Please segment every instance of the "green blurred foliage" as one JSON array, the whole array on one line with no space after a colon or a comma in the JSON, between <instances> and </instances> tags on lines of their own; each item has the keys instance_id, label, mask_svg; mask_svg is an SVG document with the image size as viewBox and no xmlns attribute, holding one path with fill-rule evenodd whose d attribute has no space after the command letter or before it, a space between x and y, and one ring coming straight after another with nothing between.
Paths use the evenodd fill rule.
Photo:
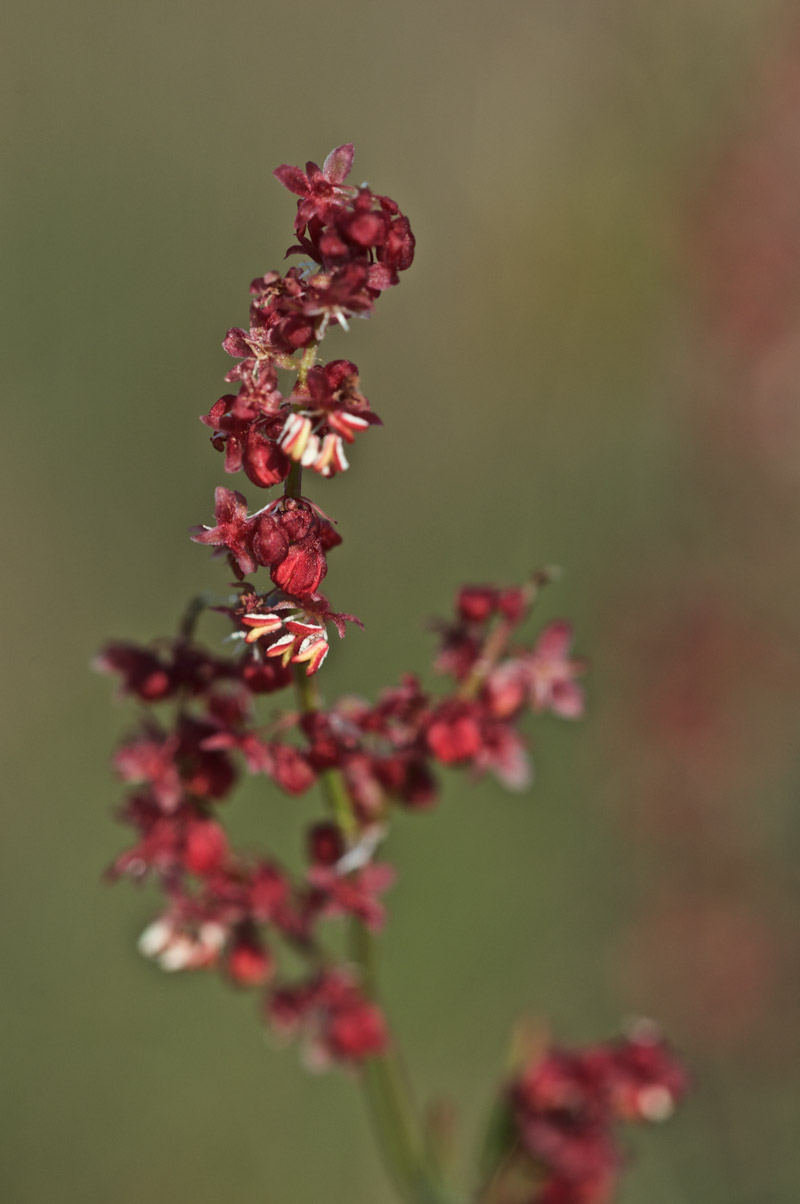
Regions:
<instances>
[{"instance_id":1,"label":"green blurred foliage","mask_svg":"<svg viewBox=\"0 0 800 1204\"><path fill-rule=\"evenodd\" d=\"M541 611L575 618L580 651L594 658L590 713L584 725L539 724L536 786L523 798L453 777L435 814L399 817L389 848L400 872L382 952L387 995L422 1095L457 1099L467 1151L499 1079L514 1017L537 1014L565 1041L605 1037L632 1008L645 1008L671 1028L695 1069L697 1089L682 1115L662 1132L641 1136L625 1204L790 1204L800 1188L792 1146L799 1082L780 1049L797 1050L797 1038L765 1014L761 1023L783 1037L764 1053L757 1034L722 1052L707 1048L668 1000L631 987L616 966L633 914L646 907L652 848L620 801L636 789L643 750L626 734L623 701L643 672L626 639L625 607L686 590L693 563L733 590L751 575L729 515L707 504L706 471L692 471L695 292L681 232L719 143L746 117L756 60L781 39L786 13L769 0L572 0L267 2L110 4L12 0L3 17L3 253L6 423L5 811L3 822L3 1200L27 1204L390 1201L354 1083L339 1074L314 1080L264 1038L251 1001L206 978L166 979L135 955L134 939L154 908L148 892L106 888L99 875L121 844L107 754L128 718L86 666L104 637L147 638L171 630L187 597L224 579L224 570L184 536L189 524L208 520L222 467L197 419L222 392L224 330L246 319L248 280L279 263L290 237L293 202L269 174L276 164L318 158L345 139L356 142L355 176L398 198L418 236L418 261L369 322L331 340L330 353L352 357L385 427L360 441L351 473L314 493L346 537L325 585L335 605L361 614L368 628L336 649L324 688L368 693L429 661L428 615L445 611L460 580L516 581L542 562L568 568ZM788 817L798 772L786 764L770 781L732 801L751 821L764 879L790 880L800 834ZM234 807L241 830L295 856L309 805L250 788ZM789 623L798 571L794 525L783 516L781 568L749 584L748 602ZM781 896L773 920L796 943L796 929Z\"/></svg>"}]
</instances>

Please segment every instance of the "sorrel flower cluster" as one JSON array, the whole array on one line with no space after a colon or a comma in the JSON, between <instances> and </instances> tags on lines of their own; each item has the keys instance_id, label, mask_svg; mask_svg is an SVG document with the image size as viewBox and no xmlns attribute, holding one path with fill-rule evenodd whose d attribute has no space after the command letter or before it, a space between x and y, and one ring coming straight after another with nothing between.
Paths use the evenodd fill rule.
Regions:
<instances>
[{"instance_id":1,"label":"sorrel flower cluster","mask_svg":"<svg viewBox=\"0 0 800 1204\"><path fill-rule=\"evenodd\" d=\"M504 1199L500 1186L514 1180L531 1188L514 1198L533 1204L603 1204L613 1198L624 1160L617 1131L621 1123L666 1121L687 1089L686 1075L652 1022L640 1021L620 1040L573 1050L550 1048L534 1054L509 1085L494 1123L500 1137L499 1156L494 1159L495 1196Z\"/></svg>"},{"instance_id":2,"label":"sorrel flower cluster","mask_svg":"<svg viewBox=\"0 0 800 1204\"><path fill-rule=\"evenodd\" d=\"M334 629L341 638L356 616L335 610L321 590L329 553L342 541L333 521L303 491L305 469L325 479L348 468L345 446L379 420L361 390L357 366L348 360L318 361L320 345L331 329L366 315L412 262L415 244L408 221L390 198L347 184L354 149L348 144L333 151L322 166L278 167L276 177L299 198L291 253L305 256L303 265L253 281L249 329L229 330L223 345L239 361L226 377L238 390L219 399L203 419L229 473L243 472L261 490L283 485L281 493L251 511L242 492L218 487L213 524L193 528L192 538L225 558L235 580L220 597L192 601L175 635L144 646L114 641L101 650L96 666L119 677L122 691L142 704L143 717L115 754L114 769L129 790L119 816L134 830L134 843L114 860L109 876L153 881L163 890L164 908L140 937L139 950L166 971L217 969L236 985L260 989L264 1021L278 1034L299 1034L314 1065L373 1063L372 1090L396 1093L401 1077L386 1070L396 1053L371 975L367 940L384 922L384 897L395 871L377 855L396 806L419 811L436 803L443 768L464 769L473 779L489 772L510 788L523 789L531 781L531 762L521 723L532 713L578 718L584 710L583 661L572 657L570 624L555 621L533 636L521 634L550 571L538 571L521 587L469 586L457 591L453 618L436 624L439 690L424 689L419 677L409 673L372 702L350 695L324 706L316 685ZM266 777L285 796L310 795L303 870L291 870L271 853L232 848L223 820L228 800L242 772ZM424 1159L418 1140L407 1135L387 1143L389 1164L408 1199L414 1198ZM207 610L220 615L228 634L212 651L199 642L195 627ZM331 952L327 923L343 916L350 921L354 949L347 959ZM290 691L287 707L259 714L259 699ZM287 975L287 959L304 970Z\"/></svg>"},{"instance_id":3,"label":"sorrel flower cluster","mask_svg":"<svg viewBox=\"0 0 800 1204\"><path fill-rule=\"evenodd\" d=\"M526 713L547 709L560 714L579 714L584 701L576 677L583 665L568 658L569 628L560 622L549 625L531 647L511 645L510 638L526 616L536 587L461 589L453 622L440 625L437 665L451 682L434 697L410 674L372 703L348 696L331 705L291 709L265 725L256 717L257 698L292 686L291 661L306 675L316 673L328 647L322 618L343 624L320 596L258 595L250 584L242 584L234 601L217 607L232 625L236 651L227 655L206 651L186 633L144 647L110 642L98 656L97 667L120 675L123 690L147 707L147 717L116 751L113 768L132 789L120 815L136 832L138 841L115 860L111 875L155 879L165 891L167 910L143 934L139 948L167 970L218 967L241 986L270 983L264 1015L282 1031L308 1026L316 1043L338 1058L360 1058L385 1045L386 1032L374 1005L366 1009L350 967L340 967L333 976L321 950L320 923L330 916L351 915L376 930L384 920L380 896L391 884L393 871L373 858L396 805L419 810L436 802L440 766L464 766L475 775L490 771L512 788L527 785L531 771L519 724ZM299 879L270 857L256 857L231 850L218 809L233 791L241 770L268 777L287 796L302 795L337 774L347 809L310 821L307 840L308 869ZM274 945L280 939L308 958L310 976L298 989L274 980ZM328 1014L347 1008L351 1038L329 1043Z\"/></svg>"}]
</instances>

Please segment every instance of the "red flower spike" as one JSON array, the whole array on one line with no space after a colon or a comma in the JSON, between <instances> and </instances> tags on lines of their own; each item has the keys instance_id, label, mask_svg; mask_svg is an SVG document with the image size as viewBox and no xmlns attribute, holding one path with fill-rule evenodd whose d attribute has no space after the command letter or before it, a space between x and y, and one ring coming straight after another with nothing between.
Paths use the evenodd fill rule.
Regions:
<instances>
[{"instance_id":1,"label":"red flower spike","mask_svg":"<svg viewBox=\"0 0 800 1204\"><path fill-rule=\"evenodd\" d=\"M250 516L242 493L217 489L214 525L194 528L191 537L226 556L239 579L266 568L270 583L235 586L236 596L213 609L227 616L236 653L214 656L193 642L201 605L191 604L180 624L181 637L144 648L114 642L100 652L98 668L119 674L123 690L147 705L174 699L162 723L146 720L116 753L115 768L133 786L120 814L134 835L107 875L147 879L166 895L166 911L141 934L139 950L166 970L216 968L233 985L258 988L272 979L274 942L281 939L307 967L300 983L267 988L266 1011L277 1031L301 1031L311 1060L353 1067L388 1048L387 1023L354 969L338 966L325 940L324 918L348 916L375 931L384 923L382 895L394 878L390 867L373 861L395 804L422 809L436 801L436 763L493 773L507 786L520 789L530 781L530 767L519 725L529 710L576 718L583 711L582 662L570 657L571 629L565 622L548 625L532 648L510 644L548 573L536 574L525 587L468 586L458 592L455 621L440 625L436 667L456 680L432 698L410 674L372 703L346 697L326 708L298 678L297 703L256 726L254 696L291 685L296 664L315 674L328 654L330 621L341 635L354 616L333 611L318 591L327 571L327 552L342 540L321 508L300 495L303 468L327 479L348 468L347 446L378 419L360 388L357 366L347 360L319 362L319 343L330 329L371 313L378 298L412 262L416 245L408 221L391 198L346 183L353 161L353 145L345 143L318 165L278 167L276 177L298 197L293 247L313 263L265 273L252 280L248 323L229 329L222 346L237 360L225 377L238 391L221 396L203 419L228 472L242 471L260 489L287 483L282 495ZM639 1024L625 1039L576 1051L551 1050L523 1068L504 1098L511 1143L505 1155L529 1204L610 1204L622 1161L616 1132L621 1122L664 1119L686 1090L685 1074L651 1025ZM238 762L293 796L305 793L322 773L334 775L348 822L309 822L307 874L293 877L269 858L231 849L215 808L235 783ZM278 368L297 375L285 394L278 388Z\"/></svg>"}]
</instances>

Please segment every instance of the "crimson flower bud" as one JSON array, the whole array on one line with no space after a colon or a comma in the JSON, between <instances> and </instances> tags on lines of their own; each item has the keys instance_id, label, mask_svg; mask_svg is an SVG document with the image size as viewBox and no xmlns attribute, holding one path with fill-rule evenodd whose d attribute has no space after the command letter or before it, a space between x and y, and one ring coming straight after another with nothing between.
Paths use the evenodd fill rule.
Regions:
<instances>
[{"instance_id":1,"label":"crimson flower bud","mask_svg":"<svg viewBox=\"0 0 800 1204\"><path fill-rule=\"evenodd\" d=\"M233 981L242 987L259 986L266 982L273 972L274 962L270 953L257 938L254 932L248 931L237 934L227 954L227 970Z\"/></svg>"},{"instance_id":2,"label":"crimson flower bud","mask_svg":"<svg viewBox=\"0 0 800 1204\"><path fill-rule=\"evenodd\" d=\"M474 758L480 750L482 745L481 732L478 721L478 708L469 702L452 699L441 704L433 714L428 724L426 736L428 746L436 758L444 764L457 764L466 762Z\"/></svg>"},{"instance_id":3,"label":"crimson flower bud","mask_svg":"<svg viewBox=\"0 0 800 1204\"><path fill-rule=\"evenodd\" d=\"M242 467L251 481L262 488L269 488L287 478L291 465L289 459L274 440L267 438L251 426L247 435L242 461Z\"/></svg>"},{"instance_id":4,"label":"crimson flower bud","mask_svg":"<svg viewBox=\"0 0 800 1204\"><path fill-rule=\"evenodd\" d=\"M292 795L302 794L311 787L316 779L316 775L310 765L307 756L293 745L283 744L274 744L270 750L273 756L272 776L282 789Z\"/></svg>"},{"instance_id":5,"label":"crimson flower bud","mask_svg":"<svg viewBox=\"0 0 800 1204\"><path fill-rule=\"evenodd\" d=\"M333 1011L326 1034L328 1051L336 1058L358 1060L383 1051L388 1043L388 1033L385 1020L381 1011L377 1006L365 1000L356 999Z\"/></svg>"},{"instance_id":6,"label":"crimson flower bud","mask_svg":"<svg viewBox=\"0 0 800 1204\"><path fill-rule=\"evenodd\" d=\"M327 572L325 549L341 541L331 524L321 520L309 503L302 499L289 498L255 518L251 545L256 561L269 568L273 582L286 593L297 598L315 592Z\"/></svg>"},{"instance_id":7,"label":"crimson flower bud","mask_svg":"<svg viewBox=\"0 0 800 1204\"><path fill-rule=\"evenodd\" d=\"M464 622L485 623L496 613L499 592L496 588L488 586L470 586L460 589L457 598L457 609L460 617Z\"/></svg>"},{"instance_id":8,"label":"crimson flower bud","mask_svg":"<svg viewBox=\"0 0 800 1204\"><path fill-rule=\"evenodd\" d=\"M310 828L307 837L309 857L314 864L325 866L332 866L339 860L344 853L344 844L339 828L335 824L328 822L322 822L314 825Z\"/></svg>"},{"instance_id":9,"label":"crimson flower bud","mask_svg":"<svg viewBox=\"0 0 800 1204\"><path fill-rule=\"evenodd\" d=\"M521 587L514 587L500 590L498 600L498 611L509 623L516 624L522 622L528 603L525 592Z\"/></svg>"},{"instance_id":10,"label":"crimson flower bud","mask_svg":"<svg viewBox=\"0 0 800 1204\"><path fill-rule=\"evenodd\" d=\"M199 876L205 876L221 868L228 856L228 844L226 836L221 826L212 820L199 819L191 823L186 833L184 859L184 864L189 871Z\"/></svg>"}]
</instances>

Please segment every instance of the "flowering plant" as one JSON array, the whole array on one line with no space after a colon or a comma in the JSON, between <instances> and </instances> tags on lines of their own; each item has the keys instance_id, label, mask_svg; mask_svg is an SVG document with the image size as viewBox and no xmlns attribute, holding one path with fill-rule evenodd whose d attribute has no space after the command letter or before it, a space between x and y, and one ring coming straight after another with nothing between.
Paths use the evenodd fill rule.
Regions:
<instances>
[{"instance_id":1,"label":"flowering plant","mask_svg":"<svg viewBox=\"0 0 800 1204\"><path fill-rule=\"evenodd\" d=\"M571 625L554 621L530 639L519 635L552 572L542 569L520 586L468 585L457 592L454 617L438 624L435 667L445 684L432 694L410 673L371 703L353 696L325 704L317 685L334 629L340 638L357 617L337 611L321 591L329 553L342 541L333 521L303 492L310 473L325 479L348 469L348 448L380 420L361 390L358 369L349 359L318 360L322 339L357 316L365 317L413 261L415 241L408 220L390 197L347 184L354 148L347 144L332 151L322 166L279 167L274 174L298 199L291 253L306 257L283 275L272 270L252 282L249 329L230 329L222 346L238 361L225 378L233 387L202 417L229 473L243 472L260 490L283 486L278 495L251 513L240 491L218 487L213 524L193 528L192 538L223 558L236 580L224 596L198 598L188 606L176 635L144 647L112 641L97 656L99 669L120 675L122 692L144 704L144 718L115 754L113 768L130 789L120 815L135 832L134 844L115 858L109 876L154 880L164 893L164 909L140 937L139 950L166 971L217 970L239 987L259 989L264 1022L279 1034L300 1036L308 1064L348 1066L366 1087L388 1171L408 1204L441 1204L469 1199L489 1204L599 1204L612 1198L621 1163L616 1131L621 1121L662 1119L671 1112L685 1087L683 1073L653 1026L641 1021L621 1040L580 1050L532 1047L513 1069L494 1109L476 1185L468 1196L456 1188L430 1151L378 993L372 947L395 870L378 856L396 806L420 811L436 803L439 768L453 766L476 778L490 772L511 789L527 788L532 772L520 724L531 711L576 719L584 710L583 661L571 656ZM297 797L317 788L327 811L307 828L307 868L298 877L269 854L231 848L223 822L224 806L242 770L267 777L281 791ZM230 627L228 654L201 645L195 628L206 610L219 612ZM325 941L329 919L348 921L352 947L344 961ZM293 692L293 701L267 724L256 716L260 696ZM299 978L286 977L286 949L304 968Z\"/></svg>"}]
</instances>

